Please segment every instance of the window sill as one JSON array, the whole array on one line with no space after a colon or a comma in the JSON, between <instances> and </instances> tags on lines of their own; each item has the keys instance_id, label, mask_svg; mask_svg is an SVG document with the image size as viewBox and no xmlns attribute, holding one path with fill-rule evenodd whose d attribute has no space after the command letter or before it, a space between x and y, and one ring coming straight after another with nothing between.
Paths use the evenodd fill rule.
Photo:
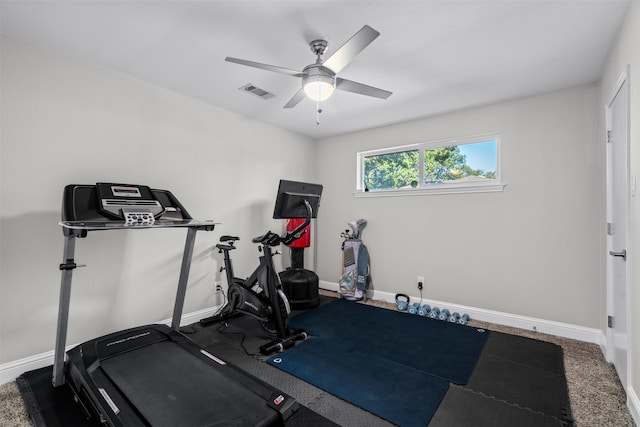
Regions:
<instances>
[{"instance_id":1,"label":"window sill","mask_svg":"<svg viewBox=\"0 0 640 427\"><path fill-rule=\"evenodd\" d=\"M455 194L474 193L497 192L503 191L506 184L476 185L435 184L428 187L415 188L409 189L378 190L370 191L357 190L353 192L355 198L383 197L406 196L412 196L438 194Z\"/></svg>"}]
</instances>

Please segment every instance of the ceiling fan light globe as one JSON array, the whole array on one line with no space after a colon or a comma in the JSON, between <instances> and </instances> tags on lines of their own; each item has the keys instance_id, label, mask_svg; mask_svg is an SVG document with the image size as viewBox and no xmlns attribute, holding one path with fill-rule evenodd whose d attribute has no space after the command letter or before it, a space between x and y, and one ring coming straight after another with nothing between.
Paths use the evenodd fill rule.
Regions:
<instances>
[{"instance_id":1,"label":"ceiling fan light globe","mask_svg":"<svg viewBox=\"0 0 640 427\"><path fill-rule=\"evenodd\" d=\"M326 76L316 75L318 76L310 76L309 78L303 79L303 88L307 97L314 101L318 102L326 100L333 94L335 87L335 82L333 78Z\"/></svg>"}]
</instances>

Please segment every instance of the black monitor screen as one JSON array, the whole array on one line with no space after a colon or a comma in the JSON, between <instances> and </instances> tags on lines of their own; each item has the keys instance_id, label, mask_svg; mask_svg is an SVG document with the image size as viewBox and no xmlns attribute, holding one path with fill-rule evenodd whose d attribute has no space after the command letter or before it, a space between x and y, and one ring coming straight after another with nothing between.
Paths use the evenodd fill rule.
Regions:
<instances>
[{"instance_id":1,"label":"black monitor screen","mask_svg":"<svg viewBox=\"0 0 640 427\"><path fill-rule=\"evenodd\" d=\"M312 218L316 218L320 201L321 194L323 189L322 185L292 181L280 180L275 207L273 217L275 219L301 218L305 218L307 213L304 203L305 199L311 205L312 211Z\"/></svg>"}]
</instances>

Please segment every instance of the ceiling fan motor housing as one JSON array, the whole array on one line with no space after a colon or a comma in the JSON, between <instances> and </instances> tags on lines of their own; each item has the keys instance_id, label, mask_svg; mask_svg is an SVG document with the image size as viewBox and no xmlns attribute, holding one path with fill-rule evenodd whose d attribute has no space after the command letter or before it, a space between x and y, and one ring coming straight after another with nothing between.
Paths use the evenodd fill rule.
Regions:
<instances>
[{"instance_id":1,"label":"ceiling fan motor housing","mask_svg":"<svg viewBox=\"0 0 640 427\"><path fill-rule=\"evenodd\" d=\"M319 64L313 64L304 68L303 73L305 74L302 78L302 87L308 97L315 101L322 101L330 97L334 90L336 81L334 72L327 68Z\"/></svg>"}]
</instances>

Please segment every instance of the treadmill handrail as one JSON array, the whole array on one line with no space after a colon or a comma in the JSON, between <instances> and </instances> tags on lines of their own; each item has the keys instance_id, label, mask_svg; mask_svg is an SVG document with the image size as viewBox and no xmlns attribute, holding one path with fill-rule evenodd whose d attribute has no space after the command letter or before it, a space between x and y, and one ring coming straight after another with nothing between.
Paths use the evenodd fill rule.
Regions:
<instances>
[{"instance_id":1,"label":"treadmill handrail","mask_svg":"<svg viewBox=\"0 0 640 427\"><path fill-rule=\"evenodd\" d=\"M191 219L185 220L157 220L151 224L125 224L124 222L110 221L60 221L59 225L66 229L74 230L97 231L104 230L127 229L165 228L189 228L206 229L210 228L212 230L220 223L213 220L206 220L204 221Z\"/></svg>"}]
</instances>

